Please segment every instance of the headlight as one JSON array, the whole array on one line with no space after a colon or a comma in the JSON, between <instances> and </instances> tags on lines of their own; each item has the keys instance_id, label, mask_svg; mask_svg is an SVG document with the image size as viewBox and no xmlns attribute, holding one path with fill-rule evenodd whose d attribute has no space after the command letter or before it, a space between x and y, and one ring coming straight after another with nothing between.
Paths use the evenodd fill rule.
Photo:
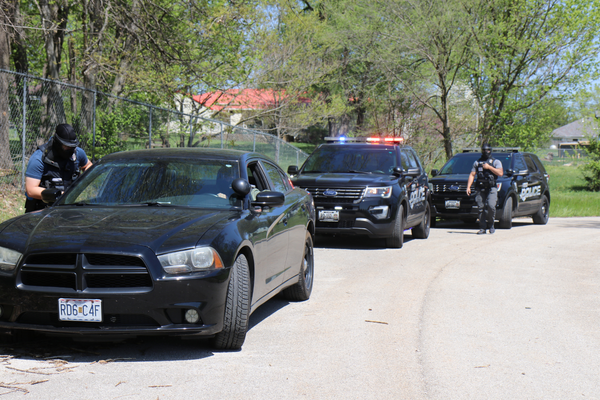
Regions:
<instances>
[{"instance_id":1,"label":"headlight","mask_svg":"<svg viewBox=\"0 0 600 400\"><path fill-rule=\"evenodd\" d=\"M216 251L210 247L200 247L195 249L175 252L157 256L165 272L169 274L181 274L219 268L223 268L222 260Z\"/></svg>"},{"instance_id":2,"label":"headlight","mask_svg":"<svg viewBox=\"0 0 600 400\"><path fill-rule=\"evenodd\" d=\"M365 197L376 197L387 198L391 197L392 189L391 185L386 187L367 187L365 193Z\"/></svg>"},{"instance_id":3,"label":"headlight","mask_svg":"<svg viewBox=\"0 0 600 400\"><path fill-rule=\"evenodd\" d=\"M22 254L18 252L4 247L0 247L0 271L13 271L16 267L20 260L22 256Z\"/></svg>"}]
</instances>

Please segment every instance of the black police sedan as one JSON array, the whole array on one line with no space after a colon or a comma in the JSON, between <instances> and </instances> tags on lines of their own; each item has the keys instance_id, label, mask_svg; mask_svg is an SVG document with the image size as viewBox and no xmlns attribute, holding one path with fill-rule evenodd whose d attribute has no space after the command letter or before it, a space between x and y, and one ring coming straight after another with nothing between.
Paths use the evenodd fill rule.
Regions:
<instances>
[{"instance_id":1,"label":"black police sedan","mask_svg":"<svg viewBox=\"0 0 600 400\"><path fill-rule=\"evenodd\" d=\"M511 229L513 217L531 216L535 224L546 224L549 218L550 194L548 183L549 176L539 158L533 153L521 152L516 148L508 148L500 149L496 148L492 153L492 157L501 161L504 172L503 176L497 178L498 196L496 211L496 218L499 222L498 227L504 229ZM439 170L433 170L430 182L432 189L432 224L436 224L436 218L449 219L459 219L468 222L475 222L478 217L478 208L475 201L475 183L472 187L471 196L467 196L466 191L467 180L474 162L481 157L479 149L471 149L455 155Z\"/></svg>"},{"instance_id":2,"label":"black police sedan","mask_svg":"<svg viewBox=\"0 0 600 400\"><path fill-rule=\"evenodd\" d=\"M402 138L325 138L330 142L321 145L313 152L300 169L295 166L289 166L288 172L292 177L293 183L311 193L314 199L317 211L316 234L363 235L373 238L385 238L387 247L400 249L403 245L404 231L412 228L413 237L425 239L430 235L430 196L427 175L417 155L411 147L402 145Z\"/></svg>"},{"instance_id":3,"label":"black police sedan","mask_svg":"<svg viewBox=\"0 0 600 400\"><path fill-rule=\"evenodd\" d=\"M53 206L39 212L22 215L0 224L0 330L29 330L70 335L163 334L213 336L214 347L222 349L239 349L244 342L249 316L255 309L281 291L287 299L301 301L310 298L313 282L314 205L309 194L291 184L286 174L272 161L258 154L224 150L180 149L157 149L115 153L105 157L82 176L62 195L55 189L44 190L44 201L51 202L60 196Z\"/></svg>"}]
</instances>

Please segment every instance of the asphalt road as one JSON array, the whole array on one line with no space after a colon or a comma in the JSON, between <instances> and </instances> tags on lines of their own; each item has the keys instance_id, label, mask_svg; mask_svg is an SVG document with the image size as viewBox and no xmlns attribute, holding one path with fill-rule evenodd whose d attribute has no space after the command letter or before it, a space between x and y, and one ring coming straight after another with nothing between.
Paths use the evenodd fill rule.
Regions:
<instances>
[{"instance_id":1,"label":"asphalt road","mask_svg":"<svg viewBox=\"0 0 600 400\"><path fill-rule=\"evenodd\" d=\"M308 302L290 303L274 298L251 316L251 328L241 352L214 352L203 342L166 338L148 338L115 343L79 343L64 339L37 337L27 344L12 345L0 344L0 399L455 399L600 399L600 218L551 218L547 226L533 225L530 219L515 219L512 230L497 230L495 235L476 236L477 226L441 223L426 240L411 239L408 233L403 249L385 249L382 242L359 239L319 239L315 250L316 274L313 296Z\"/></svg>"}]
</instances>

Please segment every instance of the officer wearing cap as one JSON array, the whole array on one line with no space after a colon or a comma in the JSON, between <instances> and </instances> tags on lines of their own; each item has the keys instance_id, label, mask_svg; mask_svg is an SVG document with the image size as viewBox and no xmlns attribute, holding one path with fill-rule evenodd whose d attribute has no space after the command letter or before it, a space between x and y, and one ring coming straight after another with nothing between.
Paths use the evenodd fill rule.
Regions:
<instances>
[{"instance_id":1,"label":"officer wearing cap","mask_svg":"<svg viewBox=\"0 0 600 400\"><path fill-rule=\"evenodd\" d=\"M478 235L485 234L487 228L492 235L495 231L494 225L497 196L496 176L503 176L503 168L501 162L495 159L491 156L492 148L488 143L483 143L481 150L482 155L480 159L474 162L471 172L468 179L466 192L470 197L471 191L471 186L477 176L476 187L476 201L479 213L479 228Z\"/></svg>"},{"instance_id":2,"label":"officer wearing cap","mask_svg":"<svg viewBox=\"0 0 600 400\"><path fill-rule=\"evenodd\" d=\"M38 147L31 157L29 161L25 176L26 200L25 213L42 209L47 205L41 200L41 192L48 188L56 188L63 191L71 185L81 172L89 168L92 164L84 150L78 147L79 143L77 136L72 126L68 124L59 124L52 138L46 143Z\"/></svg>"}]
</instances>

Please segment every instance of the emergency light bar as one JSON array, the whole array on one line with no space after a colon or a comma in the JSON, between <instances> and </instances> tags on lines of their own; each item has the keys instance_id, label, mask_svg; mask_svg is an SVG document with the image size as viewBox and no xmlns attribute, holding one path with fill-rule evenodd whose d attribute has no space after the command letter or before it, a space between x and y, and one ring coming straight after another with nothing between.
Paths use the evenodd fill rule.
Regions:
<instances>
[{"instance_id":1,"label":"emergency light bar","mask_svg":"<svg viewBox=\"0 0 600 400\"><path fill-rule=\"evenodd\" d=\"M325 137L325 141L329 143L343 143L347 142L364 143L372 143L376 144L380 143L387 144L399 144L403 143L403 137L387 137L383 138L377 137L355 137L349 138L342 136L339 137Z\"/></svg>"}]
</instances>

